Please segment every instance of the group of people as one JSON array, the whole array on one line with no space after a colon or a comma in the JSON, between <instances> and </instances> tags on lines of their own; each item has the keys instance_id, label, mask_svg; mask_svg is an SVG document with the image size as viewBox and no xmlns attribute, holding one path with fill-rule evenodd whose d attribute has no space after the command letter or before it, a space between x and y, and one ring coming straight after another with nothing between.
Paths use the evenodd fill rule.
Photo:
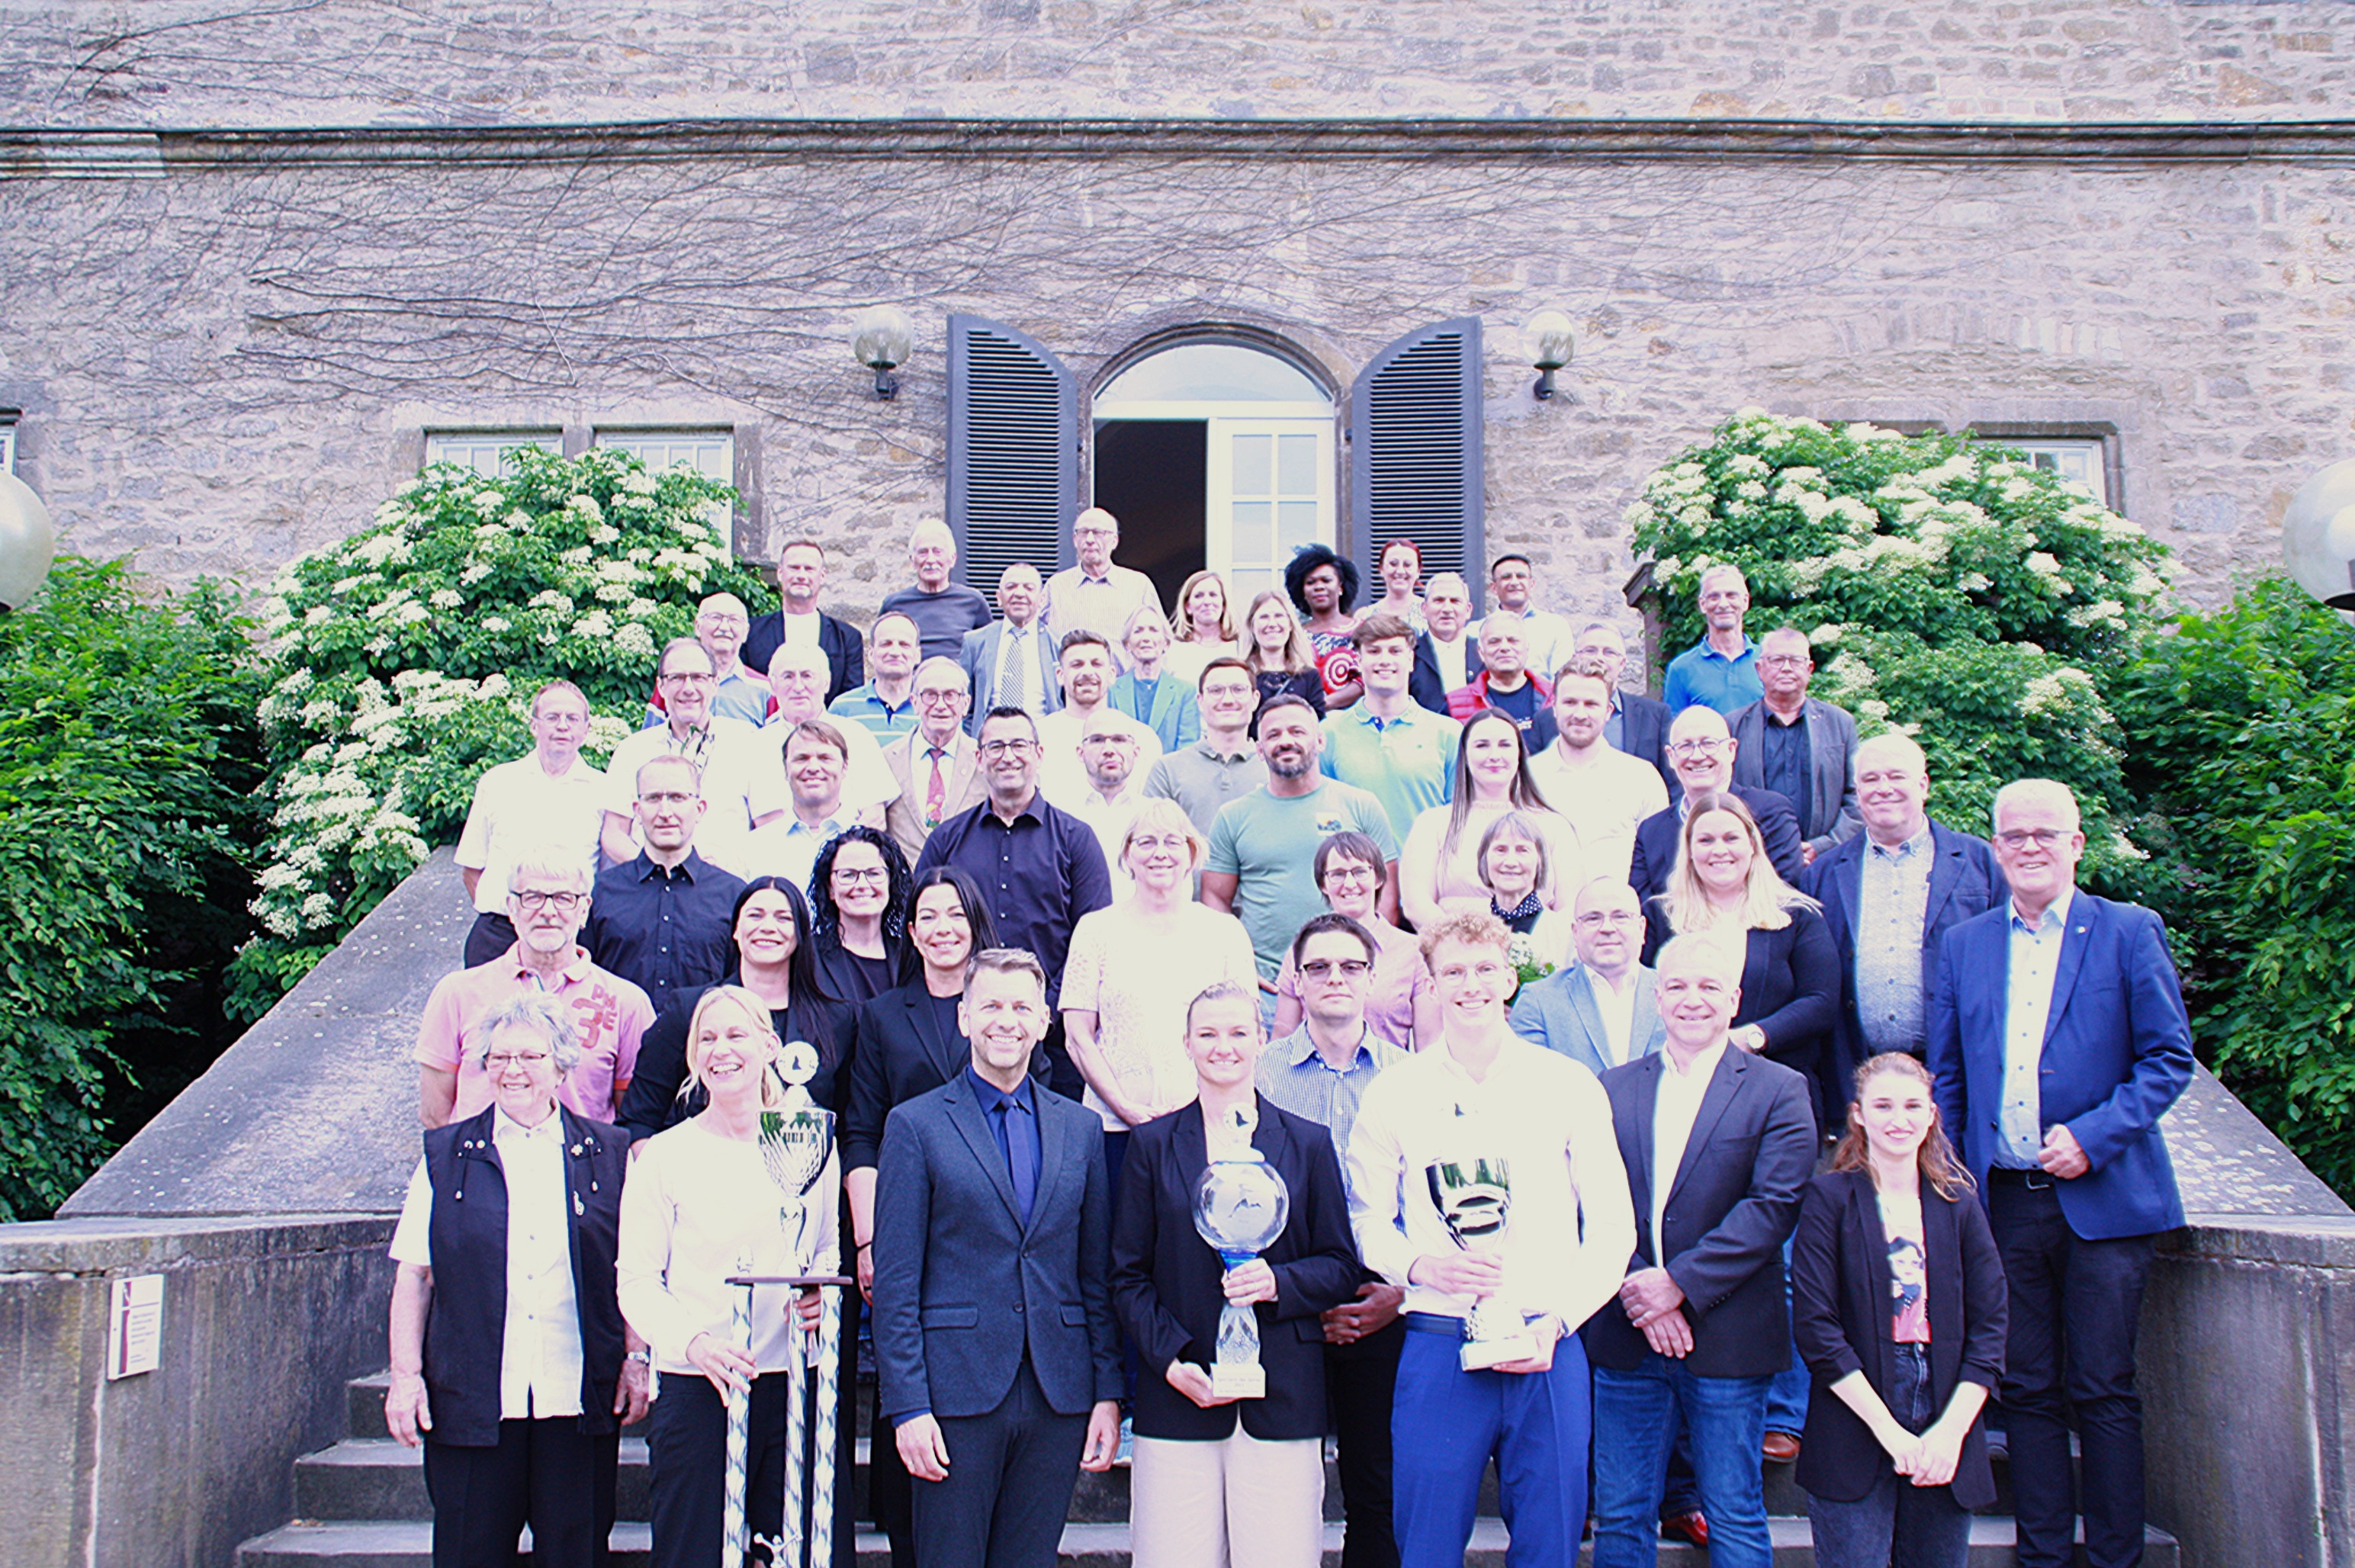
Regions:
<instances>
[{"instance_id":1,"label":"group of people","mask_svg":"<svg viewBox=\"0 0 2355 1568\"><path fill-rule=\"evenodd\" d=\"M506 1560L528 1521L537 1562L602 1562L621 1427L646 1422L655 1562L704 1567L719 1549L728 1397L751 1398L752 1531L780 1531L787 1365L813 1354L815 1300L758 1286L745 1346L730 1276L785 1273L786 1242L754 1140L786 1058L838 1124L815 1267L847 1274L837 1461L847 1474L862 1317L876 1375L868 1503L900 1568L1045 1568L1081 1471L1128 1463L1140 1568L1307 1568L1322 1555L1324 1442L1336 1443L1348 1568L1458 1563L1492 1463L1517 1561L1568 1565L1590 1530L1601 1568L1651 1563L1663 1531L1706 1543L1721 1568L1769 1563L1763 1466L1796 1461L1820 1563L1960 1564L1971 1511L1993 1502L1989 1417L2009 1442L2020 1563L2062 1563L2131 1564L2144 1535L2134 1328L2154 1235L2182 1221L2158 1120L2190 1080L2190 1030L2158 917L2075 887L2084 835L2064 786L2021 779L1997 796L1988 839L1930 819L1923 752L1811 696L1808 639L1788 627L1749 638L1747 585L1731 566L1701 579L1705 638L1669 664L1667 702L1625 689L1620 635L1538 609L1528 560L1500 558L1476 627L1466 586L1396 541L1380 555L1383 596L1359 614L1354 566L1314 547L1234 623L1221 580L1197 573L1166 614L1147 578L1112 563L1118 525L1096 510L1074 521L1072 570L1006 569L996 608L954 581L954 539L928 524L866 638L818 609L824 553L798 540L779 560L783 609L758 620L721 595L659 656L647 719L602 773L579 757L588 706L561 680L534 696L531 753L484 774L457 857L477 913L462 967L434 987L416 1045L426 1143L396 1232L390 1426L424 1448L439 1564ZM1290 1195L1281 1234L1252 1258L1221 1257L1193 1219L1205 1169L1260 1161ZM1212 1377L1231 1303L1256 1317L1264 1393L1239 1400Z\"/></svg>"}]
</instances>

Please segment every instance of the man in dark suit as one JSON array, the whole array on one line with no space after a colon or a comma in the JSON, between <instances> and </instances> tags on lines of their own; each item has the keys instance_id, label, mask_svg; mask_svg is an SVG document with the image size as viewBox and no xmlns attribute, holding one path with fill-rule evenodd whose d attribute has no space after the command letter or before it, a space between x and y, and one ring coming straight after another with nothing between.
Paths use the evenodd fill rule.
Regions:
<instances>
[{"instance_id":1,"label":"man in dark suit","mask_svg":"<svg viewBox=\"0 0 2355 1568\"><path fill-rule=\"evenodd\" d=\"M1846 984L1829 1064L1846 1103L1850 1075L1869 1057L1887 1051L1924 1055L1926 1003L1935 977L1941 940L1947 930L2003 902L2009 889L1987 841L1933 821L1926 814L1926 761L1918 744L1892 731L1862 741L1854 756L1858 799L1865 831L1809 863L1799 886L1818 901L1839 956Z\"/></svg>"},{"instance_id":2,"label":"man in dark suit","mask_svg":"<svg viewBox=\"0 0 2355 1568\"><path fill-rule=\"evenodd\" d=\"M1675 866L1687 801L1702 794L1725 791L1747 805L1760 830L1770 861L1785 880L1796 884L1806 867L1797 821L1790 801L1775 792L1732 784L1732 778L1737 749L1723 717L1701 704L1679 713L1670 727L1669 752L1681 791L1671 789L1672 805L1638 824L1629 880L1645 901L1665 891Z\"/></svg>"},{"instance_id":3,"label":"man in dark suit","mask_svg":"<svg viewBox=\"0 0 2355 1568\"><path fill-rule=\"evenodd\" d=\"M828 703L865 681L863 642L858 633L846 623L817 610L817 595L827 579L823 548L812 539L799 539L787 543L780 554L778 574L782 608L752 621L738 655L742 664L765 675L772 654L788 639L788 618L801 624L815 624L816 645L827 659L829 677L824 702Z\"/></svg>"},{"instance_id":4,"label":"man in dark suit","mask_svg":"<svg viewBox=\"0 0 2355 1568\"><path fill-rule=\"evenodd\" d=\"M2071 1562L2081 1500L2086 1559L2095 1568L2138 1563L2143 1550L2145 1480L2134 1339L2155 1234L2185 1222L2158 1119L2186 1088L2194 1064L2189 1024L2161 920L2150 911L2077 891L2073 873L2085 844L2074 796L2055 781L2030 779L2008 784L1993 802L1994 852L2010 889L2009 901L1945 933L1929 1011L1927 1050L1940 1110L1984 1196L2009 1286L2009 1327L2001 1399L2007 1413L2020 1564L2047 1568ZM2073 1494L2067 1412L2074 1411L2081 1455L2082 1499Z\"/></svg>"},{"instance_id":5,"label":"man in dark suit","mask_svg":"<svg viewBox=\"0 0 2355 1568\"><path fill-rule=\"evenodd\" d=\"M1000 618L965 634L956 656L968 679L972 699L966 722L967 731L977 735L981 718L996 707L1018 707L1037 720L1061 707L1057 646L1041 616L1042 592L1038 569L1019 560L1008 566L1001 575L998 597Z\"/></svg>"},{"instance_id":6,"label":"man in dark suit","mask_svg":"<svg viewBox=\"0 0 2355 1568\"><path fill-rule=\"evenodd\" d=\"M1614 1069L1603 1079L1636 1213L1637 1243L1616 1304L1595 1314L1583 1331L1594 1377L1595 1568L1651 1568L1664 1467L1681 1414L1716 1568L1768 1568L1773 1554L1764 1513L1761 1456L1769 1383L1792 1355L1782 1249L1796 1223L1801 1189L1814 1171L1816 1133L1807 1084L1800 1073L1730 1044L1730 1024L1740 1004L1741 949L1703 933L1673 939L1657 955L1656 991L1667 1035L1661 1051Z\"/></svg>"},{"instance_id":7,"label":"man in dark suit","mask_svg":"<svg viewBox=\"0 0 2355 1568\"><path fill-rule=\"evenodd\" d=\"M1588 622L1577 634L1574 654L1602 658L1608 666L1613 710L1605 724L1604 741L1614 749L1649 763L1657 771L1673 796L1678 786L1666 750L1671 715L1665 702L1622 686L1627 655L1625 639L1616 627L1604 621Z\"/></svg>"},{"instance_id":8,"label":"man in dark suit","mask_svg":"<svg viewBox=\"0 0 2355 1568\"><path fill-rule=\"evenodd\" d=\"M1449 713L1449 693L1471 682L1482 671L1476 639L1465 635L1471 609L1467 585L1457 573L1435 573L1426 585L1423 611L1426 629L1417 636L1409 687L1410 700L1428 710L1444 715Z\"/></svg>"},{"instance_id":9,"label":"man in dark suit","mask_svg":"<svg viewBox=\"0 0 2355 1568\"><path fill-rule=\"evenodd\" d=\"M1851 766L1859 738L1854 719L1841 708L1806 695L1814 667L1806 635L1787 625L1769 633L1761 642L1758 663L1764 696L1729 715L1729 727L1737 745L1734 778L1738 784L1772 790L1793 801L1808 861L1858 834L1860 827Z\"/></svg>"},{"instance_id":10,"label":"man in dark suit","mask_svg":"<svg viewBox=\"0 0 2355 1568\"><path fill-rule=\"evenodd\" d=\"M1045 974L1028 953L997 948L978 954L957 1017L973 1047L967 1072L890 1113L878 1163L873 1296L880 1403L915 1485L914 1519L919 1568L1052 1568L1078 1469L1108 1469L1117 1449L1122 1371L1108 1289L1111 1200L1097 1117L1034 1083L1028 1069L1049 1022Z\"/></svg>"}]
</instances>

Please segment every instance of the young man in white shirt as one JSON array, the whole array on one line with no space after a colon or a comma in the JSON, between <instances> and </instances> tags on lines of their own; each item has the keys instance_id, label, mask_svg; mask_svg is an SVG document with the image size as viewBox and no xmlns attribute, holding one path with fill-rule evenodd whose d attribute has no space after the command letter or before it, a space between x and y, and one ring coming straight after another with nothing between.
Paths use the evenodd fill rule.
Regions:
<instances>
[{"instance_id":1,"label":"young man in white shirt","mask_svg":"<svg viewBox=\"0 0 2355 1568\"><path fill-rule=\"evenodd\" d=\"M1647 817L1668 807L1669 800L1660 775L1646 763L1608 745L1604 728L1613 709L1608 668L1600 658L1574 656L1559 670L1551 703L1556 732L1554 743L1529 757L1529 772L1548 804L1572 821L1592 874L1625 879L1630 870L1636 827Z\"/></svg>"},{"instance_id":2,"label":"young man in white shirt","mask_svg":"<svg viewBox=\"0 0 2355 1568\"><path fill-rule=\"evenodd\" d=\"M795 726L785 741L784 761L792 810L752 834L746 857L752 876L781 875L806 891L814 862L823 848L856 822L855 814L847 807L844 787L848 769L848 749L844 726L814 718Z\"/></svg>"},{"instance_id":3,"label":"young man in white shirt","mask_svg":"<svg viewBox=\"0 0 2355 1568\"><path fill-rule=\"evenodd\" d=\"M559 851L576 857L584 872L594 874L605 806L607 775L579 757L580 747L589 733L589 708L584 695L570 681L556 680L545 684L533 697L529 723L535 749L522 758L492 766L478 780L455 856L464 885L478 914L465 942L464 963L468 967L490 961L514 946L518 935L506 914L507 875L524 851Z\"/></svg>"},{"instance_id":4,"label":"young man in white shirt","mask_svg":"<svg viewBox=\"0 0 2355 1568\"><path fill-rule=\"evenodd\" d=\"M827 664L815 648L788 644L772 655L768 678L776 709L762 730L762 744L774 746L781 772L784 745L793 730L806 720L827 717L824 700ZM843 794L847 806L866 827L882 827L886 806L898 795L898 784L883 760L881 744L863 724L836 724L847 746L848 761Z\"/></svg>"},{"instance_id":5,"label":"young man in white shirt","mask_svg":"<svg viewBox=\"0 0 2355 1568\"><path fill-rule=\"evenodd\" d=\"M1587 1362L1576 1330L1616 1293L1636 1232L1604 1092L1584 1067L1515 1036L1504 1015L1515 984L1508 928L1491 914L1444 918L1421 938L1443 1008L1441 1044L1384 1070L1367 1089L1349 1143L1348 1184L1359 1245L1366 1264L1405 1287L1408 1329L1396 1383L1393 1431L1414 1435L1415 1460L1394 1470L1396 1531L1401 1568L1452 1568L1461 1563L1484 1469L1496 1458L1517 1563L1567 1568L1575 1561L1585 1515L1590 1424ZM1479 1370L1465 1322L1476 1302L1518 1335L1518 1354Z\"/></svg>"}]
</instances>

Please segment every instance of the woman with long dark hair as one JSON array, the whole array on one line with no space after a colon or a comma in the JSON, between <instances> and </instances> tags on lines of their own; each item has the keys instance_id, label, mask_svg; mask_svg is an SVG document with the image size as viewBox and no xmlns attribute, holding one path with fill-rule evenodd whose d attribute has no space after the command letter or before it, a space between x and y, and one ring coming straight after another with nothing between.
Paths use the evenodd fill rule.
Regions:
<instances>
[{"instance_id":1,"label":"woman with long dark hair","mask_svg":"<svg viewBox=\"0 0 2355 1568\"><path fill-rule=\"evenodd\" d=\"M844 831L821 849L814 865L810 885L815 927L815 962L820 987L836 1001L852 1008L911 978L914 963L906 940L911 874L906 859L888 833L858 825Z\"/></svg>"},{"instance_id":2,"label":"woman with long dark hair","mask_svg":"<svg viewBox=\"0 0 2355 1568\"><path fill-rule=\"evenodd\" d=\"M1450 804L1430 807L1416 816L1399 854L1399 906L1405 918L1422 930L1449 914L1487 911L1490 895L1480 875L1479 847L1487 828L1508 812L1518 813L1544 837L1548 871L1536 889L1542 903L1550 909L1560 901L1560 888L1578 885L1582 858L1576 826L1548 805L1530 775L1524 740L1509 716L1495 709L1479 709L1464 722L1459 738Z\"/></svg>"},{"instance_id":3,"label":"woman with long dark hair","mask_svg":"<svg viewBox=\"0 0 2355 1568\"><path fill-rule=\"evenodd\" d=\"M1305 635L1282 594L1264 591L1251 602L1245 620L1243 661L1253 676L1262 709L1278 695L1295 695L1307 701L1320 720L1327 710L1324 686ZM1249 731L1255 739L1257 731L1256 710Z\"/></svg>"}]
</instances>

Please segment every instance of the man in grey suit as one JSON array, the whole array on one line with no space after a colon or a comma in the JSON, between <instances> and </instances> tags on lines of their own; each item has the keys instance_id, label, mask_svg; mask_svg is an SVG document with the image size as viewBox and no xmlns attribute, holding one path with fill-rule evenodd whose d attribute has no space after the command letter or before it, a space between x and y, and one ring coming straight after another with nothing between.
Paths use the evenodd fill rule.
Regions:
<instances>
[{"instance_id":1,"label":"man in grey suit","mask_svg":"<svg viewBox=\"0 0 2355 1568\"><path fill-rule=\"evenodd\" d=\"M1028 1069L1050 1023L1044 972L1030 953L996 948L976 954L957 1018L973 1051L968 1069L938 1089L901 1104L889 1114L878 1161L873 1288L879 1398L913 1487L917 1568L1053 1568L1078 1469L1107 1470L1117 1449L1122 1370L1108 1285L1111 1199L1097 1116L1032 1081Z\"/></svg>"},{"instance_id":2,"label":"man in grey suit","mask_svg":"<svg viewBox=\"0 0 2355 1568\"><path fill-rule=\"evenodd\" d=\"M996 707L1019 707L1035 720L1059 709L1062 702L1057 676L1059 649L1044 621L1041 581L1036 567L1018 560L1002 572L998 590L999 619L965 634L957 658L968 679L971 699L966 731L977 736L980 719Z\"/></svg>"},{"instance_id":3,"label":"man in grey suit","mask_svg":"<svg viewBox=\"0 0 2355 1568\"><path fill-rule=\"evenodd\" d=\"M1655 972L1637 962L1645 927L1639 901L1633 888L1619 878L1592 880L1577 891L1573 905L1573 941L1578 961L1523 988L1508 1015L1511 1029L1525 1038L1581 1062L1596 1075L1658 1051L1665 1033L1654 991Z\"/></svg>"},{"instance_id":4,"label":"man in grey suit","mask_svg":"<svg viewBox=\"0 0 2355 1568\"><path fill-rule=\"evenodd\" d=\"M1806 862L1856 835L1861 827L1853 777L1853 758L1859 742L1856 722L1843 709L1807 695L1814 666L1808 638L1787 625L1769 633L1760 643L1757 662L1764 696L1735 710L1727 720L1737 746L1732 777L1737 784L1774 791L1792 801L1799 822L1803 856Z\"/></svg>"}]
</instances>

